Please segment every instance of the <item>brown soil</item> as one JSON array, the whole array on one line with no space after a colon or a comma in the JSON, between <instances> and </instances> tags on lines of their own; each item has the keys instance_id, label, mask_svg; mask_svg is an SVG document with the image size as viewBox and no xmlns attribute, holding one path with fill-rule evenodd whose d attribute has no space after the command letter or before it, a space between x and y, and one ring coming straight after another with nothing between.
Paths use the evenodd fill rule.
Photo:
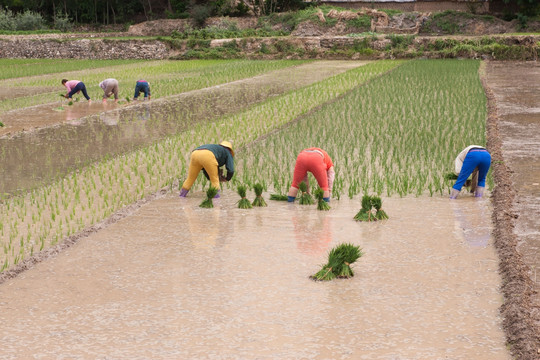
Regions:
<instances>
[{"instance_id":1,"label":"brown soil","mask_svg":"<svg viewBox=\"0 0 540 360\"><path fill-rule=\"evenodd\" d=\"M492 194L494 231L495 245L499 254L500 262L500 272L503 279L502 291L506 300L501 309L503 324L513 354L518 358L524 360L538 360L540 353L540 319L538 315L539 305L537 301L538 291L538 286L531 280L529 267L524 263L522 255L517 250L518 241L514 229L514 222L518 215L514 210L513 204L516 193L513 187L511 178L512 170L507 166L503 155L501 135L499 131L499 120L496 101L492 91L487 84L484 76L482 80L488 100L488 117L487 126L488 148L492 156L492 164L493 174L496 186Z\"/></svg>"}]
</instances>

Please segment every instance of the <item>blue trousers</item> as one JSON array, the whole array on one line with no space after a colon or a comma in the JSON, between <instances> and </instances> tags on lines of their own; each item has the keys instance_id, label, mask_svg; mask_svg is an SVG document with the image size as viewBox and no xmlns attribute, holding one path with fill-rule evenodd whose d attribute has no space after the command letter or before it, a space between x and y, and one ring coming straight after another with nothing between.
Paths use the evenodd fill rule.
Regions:
<instances>
[{"instance_id":1,"label":"blue trousers","mask_svg":"<svg viewBox=\"0 0 540 360\"><path fill-rule=\"evenodd\" d=\"M90 98L87 93L85 85L83 82L79 82L70 92L68 95L68 98L72 98L72 96L80 91L81 91L84 97L88 100L90 100Z\"/></svg>"},{"instance_id":2,"label":"blue trousers","mask_svg":"<svg viewBox=\"0 0 540 360\"><path fill-rule=\"evenodd\" d=\"M150 97L150 91L149 84L146 82L137 82L136 85L135 89L134 98L138 98L138 97L141 91L142 92L144 93L144 97L147 98L149 95Z\"/></svg>"},{"instance_id":3,"label":"blue trousers","mask_svg":"<svg viewBox=\"0 0 540 360\"><path fill-rule=\"evenodd\" d=\"M466 156L464 160L463 165L456 181L453 188L460 191L468 177L471 175L475 168L478 168L478 187L485 187L485 180L490 167L491 161L491 156L488 151L484 150L480 150L472 149Z\"/></svg>"}]
</instances>

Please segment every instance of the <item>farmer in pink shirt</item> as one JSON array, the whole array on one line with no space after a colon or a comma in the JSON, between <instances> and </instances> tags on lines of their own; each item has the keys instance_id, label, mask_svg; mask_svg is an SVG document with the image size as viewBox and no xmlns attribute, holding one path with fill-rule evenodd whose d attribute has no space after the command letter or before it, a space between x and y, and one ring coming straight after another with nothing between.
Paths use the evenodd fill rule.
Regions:
<instances>
[{"instance_id":1,"label":"farmer in pink shirt","mask_svg":"<svg viewBox=\"0 0 540 360\"><path fill-rule=\"evenodd\" d=\"M65 95L65 97L71 100L73 95L77 93L82 92L83 96L90 102L91 102L91 100L87 93L86 88L84 83L78 80L72 80L62 79L62 84L66 87L68 91L67 95Z\"/></svg>"}]
</instances>

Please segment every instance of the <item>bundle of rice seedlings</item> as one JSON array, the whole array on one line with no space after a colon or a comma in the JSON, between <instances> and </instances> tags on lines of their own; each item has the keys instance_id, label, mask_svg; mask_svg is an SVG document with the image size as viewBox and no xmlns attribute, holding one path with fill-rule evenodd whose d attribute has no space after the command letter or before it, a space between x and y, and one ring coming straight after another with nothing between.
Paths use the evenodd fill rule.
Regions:
<instances>
[{"instance_id":1,"label":"bundle of rice seedlings","mask_svg":"<svg viewBox=\"0 0 540 360\"><path fill-rule=\"evenodd\" d=\"M384 210L380 209L382 208L382 201L380 197L373 196L372 198L371 196L371 202L372 206L376 209L375 218L378 220L385 220L389 218L387 214Z\"/></svg>"},{"instance_id":2,"label":"bundle of rice seedlings","mask_svg":"<svg viewBox=\"0 0 540 360\"><path fill-rule=\"evenodd\" d=\"M340 278L349 278L355 275L350 265L355 262L359 258L363 255L359 247L352 244L344 243L335 248L338 257L342 263L339 269L340 270L336 275Z\"/></svg>"},{"instance_id":3,"label":"bundle of rice seedlings","mask_svg":"<svg viewBox=\"0 0 540 360\"><path fill-rule=\"evenodd\" d=\"M314 204L314 200L312 196L307 192L308 190L307 184L305 182L301 182L299 185L299 189L301 192L300 198L299 200L299 204L304 205L309 205Z\"/></svg>"},{"instance_id":4,"label":"bundle of rice seedlings","mask_svg":"<svg viewBox=\"0 0 540 360\"><path fill-rule=\"evenodd\" d=\"M70 106L74 105L73 104L73 101L69 101L68 104Z\"/></svg>"},{"instance_id":5,"label":"bundle of rice seedlings","mask_svg":"<svg viewBox=\"0 0 540 360\"><path fill-rule=\"evenodd\" d=\"M311 277L312 279L322 281L327 281L337 278L349 278L355 276L350 265L363 255L360 248L352 244L342 244L330 250L328 257L328 263L324 265L316 274Z\"/></svg>"},{"instance_id":6,"label":"bundle of rice seedlings","mask_svg":"<svg viewBox=\"0 0 540 360\"><path fill-rule=\"evenodd\" d=\"M325 201L323 200L324 192L321 188L320 188L315 191L315 196L317 199L317 209L326 211L330 210L330 208L329 204Z\"/></svg>"},{"instance_id":7,"label":"bundle of rice seedlings","mask_svg":"<svg viewBox=\"0 0 540 360\"><path fill-rule=\"evenodd\" d=\"M240 196L241 196L241 200L238 201L238 207L242 209L248 209L252 208L252 206L250 202L246 197L246 193L247 187L244 185L240 185L237 187L237 191Z\"/></svg>"},{"instance_id":8,"label":"bundle of rice seedlings","mask_svg":"<svg viewBox=\"0 0 540 360\"><path fill-rule=\"evenodd\" d=\"M444 179L447 180L457 180L458 176L454 173L450 172L451 173L447 173L444 175Z\"/></svg>"},{"instance_id":9,"label":"bundle of rice seedlings","mask_svg":"<svg viewBox=\"0 0 540 360\"><path fill-rule=\"evenodd\" d=\"M359 221L372 221L376 220L376 219L371 210L372 209L372 205L371 198L369 195L364 195L362 198L362 207L358 213L354 216L354 220Z\"/></svg>"},{"instance_id":10,"label":"bundle of rice seedlings","mask_svg":"<svg viewBox=\"0 0 540 360\"><path fill-rule=\"evenodd\" d=\"M253 188L256 196L253 202L252 203L253 206L259 207L263 207L267 206L267 204L262 196L263 188L262 184L258 183L256 184L254 184Z\"/></svg>"},{"instance_id":11,"label":"bundle of rice seedlings","mask_svg":"<svg viewBox=\"0 0 540 360\"><path fill-rule=\"evenodd\" d=\"M67 98L65 96L65 94L60 93L59 96L63 98Z\"/></svg>"},{"instance_id":12,"label":"bundle of rice seedlings","mask_svg":"<svg viewBox=\"0 0 540 360\"><path fill-rule=\"evenodd\" d=\"M128 96L126 96L125 99L129 104L131 102L131 98Z\"/></svg>"},{"instance_id":13,"label":"bundle of rice seedlings","mask_svg":"<svg viewBox=\"0 0 540 360\"><path fill-rule=\"evenodd\" d=\"M288 200L288 196L287 195L277 194L271 194L270 196L270 200L281 201L286 201Z\"/></svg>"},{"instance_id":14,"label":"bundle of rice seedlings","mask_svg":"<svg viewBox=\"0 0 540 360\"><path fill-rule=\"evenodd\" d=\"M212 200L219 190L216 188L212 186L211 186L206 190L207 197L199 206L203 208L214 208Z\"/></svg>"}]
</instances>

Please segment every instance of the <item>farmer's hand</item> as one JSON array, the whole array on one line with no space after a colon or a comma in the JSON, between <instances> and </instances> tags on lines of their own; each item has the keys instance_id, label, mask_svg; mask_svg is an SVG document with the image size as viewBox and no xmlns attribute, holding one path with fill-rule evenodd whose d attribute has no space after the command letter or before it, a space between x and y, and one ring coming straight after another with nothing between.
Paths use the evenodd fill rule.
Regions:
<instances>
[{"instance_id":1,"label":"farmer's hand","mask_svg":"<svg viewBox=\"0 0 540 360\"><path fill-rule=\"evenodd\" d=\"M226 176L225 178L223 175L223 169L219 168L218 171L219 181L222 182L227 182Z\"/></svg>"}]
</instances>

